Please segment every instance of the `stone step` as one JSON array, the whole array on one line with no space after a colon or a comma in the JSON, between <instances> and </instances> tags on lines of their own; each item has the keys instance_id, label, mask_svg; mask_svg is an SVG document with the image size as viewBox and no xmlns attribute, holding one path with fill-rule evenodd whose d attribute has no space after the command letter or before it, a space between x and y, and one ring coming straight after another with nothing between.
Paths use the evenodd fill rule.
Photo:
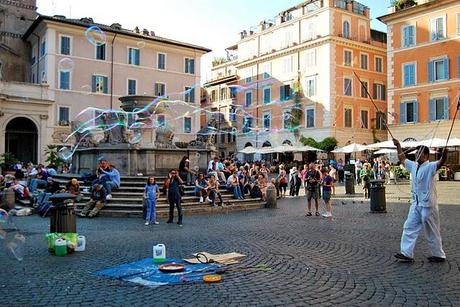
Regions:
<instances>
[{"instance_id":1,"label":"stone step","mask_svg":"<svg viewBox=\"0 0 460 307\"><path fill-rule=\"evenodd\" d=\"M143 195L142 193L138 193L134 194L133 193L125 192L113 191L112 193L112 197L111 201L121 199L134 199L142 201ZM185 194L182 198L183 201L186 202L190 200L198 200L199 198L200 197L194 195L194 193L185 193ZM229 199L233 197L233 194L228 191L224 191L226 192L221 192L222 198L225 199ZM91 193L87 192L82 192L83 196L84 194L84 199L89 199ZM167 201L167 197L162 194L159 198L158 201Z\"/></svg>"}]
</instances>

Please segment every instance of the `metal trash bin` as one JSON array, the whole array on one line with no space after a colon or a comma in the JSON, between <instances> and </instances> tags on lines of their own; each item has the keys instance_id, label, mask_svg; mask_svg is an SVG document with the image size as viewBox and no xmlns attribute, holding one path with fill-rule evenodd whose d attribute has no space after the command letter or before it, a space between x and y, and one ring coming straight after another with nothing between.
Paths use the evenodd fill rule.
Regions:
<instances>
[{"instance_id":1,"label":"metal trash bin","mask_svg":"<svg viewBox=\"0 0 460 307\"><path fill-rule=\"evenodd\" d=\"M68 204L66 201L75 199L77 197L75 195L68 193L58 193L58 194L51 195L49 199L53 204L51 208L50 225L50 233L77 233L76 228L76 221L75 206L73 202Z\"/></svg>"},{"instance_id":2,"label":"metal trash bin","mask_svg":"<svg viewBox=\"0 0 460 307\"><path fill-rule=\"evenodd\" d=\"M268 186L266 192L266 203L265 207L267 208L271 208L272 209L277 208L277 200L276 189L275 187L271 185L272 186Z\"/></svg>"},{"instance_id":3,"label":"metal trash bin","mask_svg":"<svg viewBox=\"0 0 460 307\"><path fill-rule=\"evenodd\" d=\"M370 197L370 208L371 212L382 213L386 213L386 204L385 189L385 185L384 187L385 180L371 180L370 183L370 189L369 193Z\"/></svg>"},{"instance_id":4,"label":"metal trash bin","mask_svg":"<svg viewBox=\"0 0 460 307\"><path fill-rule=\"evenodd\" d=\"M345 183L345 193L348 194L355 194L355 182L354 175L350 172L345 172L344 185Z\"/></svg>"}]
</instances>

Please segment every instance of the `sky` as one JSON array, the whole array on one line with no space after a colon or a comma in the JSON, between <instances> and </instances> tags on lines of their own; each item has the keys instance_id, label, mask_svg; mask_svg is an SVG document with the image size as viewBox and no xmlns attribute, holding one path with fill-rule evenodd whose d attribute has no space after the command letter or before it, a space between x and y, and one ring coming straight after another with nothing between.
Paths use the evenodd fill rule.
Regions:
<instances>
[{"instance_id":1,"label":"sky","mask_svg":"<svg viewBox=\"0 0 460 307\"><path fill-rule=\"evenodd\" d=\"M238 39L238 33L258 24L262 20L272 18L282 11L303 2L299 0L172 0L134 0L124 1L102 0L37 0L38 13L46 15L64 15L69 18L92 17L95 22L109 25L116 22L121 24L125 29L133 29L137 26L141 29L153 30L159 36L199 45L214 50L202 58L202 82L210 76L211 62L216 57L225 55L225 48L236 43ZM379 16L385 15L390 4L390 0L359 0L363 4L371 8L372 28L386 32L386 26L375 19Z\"/></svg>"}]
</instances>

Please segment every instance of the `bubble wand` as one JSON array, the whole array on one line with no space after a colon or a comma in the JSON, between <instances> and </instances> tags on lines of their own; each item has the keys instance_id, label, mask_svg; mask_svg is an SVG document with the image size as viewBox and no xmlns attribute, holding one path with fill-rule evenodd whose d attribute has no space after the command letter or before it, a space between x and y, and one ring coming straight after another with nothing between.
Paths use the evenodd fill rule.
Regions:
<instances>
[{"instance_id":1,"label":"bubble wand","mask_svg":"<svg viewBox=\"0 0 460 307\"><path fill-rule=\"evenodd\" d=\"M380 110L377 106L370 94L367 88L361 80L359 76L357 75L355 71L353 71L354 74L360 83L362 87L365 90L366 94L367 95L377 111L378 112L382 113L386 114ZM385 119L383 117L382 119L386 129L392 138L393 140L394 138L394 137L389 128Z\"/></svg>"},{"instance_id":2,"label":"bubble wand","mask_svg":"<svg viewBox=\"0 0 460 307\"><path fill-rule=\"evenodd\" d=\"M451 134L453 130L454 125L456 117L457 117L458 112L460 108L460 94L458 97L456 110L453 117L449 133L447 139L445 148L446 146L447 148L449 140L451 136Z\"/></svg>"}]
</instances>

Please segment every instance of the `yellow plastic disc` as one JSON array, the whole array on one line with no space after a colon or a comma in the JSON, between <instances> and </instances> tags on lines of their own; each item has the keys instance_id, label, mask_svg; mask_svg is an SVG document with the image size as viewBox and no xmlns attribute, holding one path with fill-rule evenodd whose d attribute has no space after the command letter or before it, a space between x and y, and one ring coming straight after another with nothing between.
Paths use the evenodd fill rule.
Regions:
<instances>
[{"instance_id":1,"label":"yellow plastic disc","mask_svg":"<svg viewBox=\"0 0 460 307\"><path fill-rule=\"evenodd\" d=\"M204 275L203 277L203 281L206 283L218 283L222 281L222 276L217 274L213 274L215 275Z\"/></svg>"}]
</instances>

